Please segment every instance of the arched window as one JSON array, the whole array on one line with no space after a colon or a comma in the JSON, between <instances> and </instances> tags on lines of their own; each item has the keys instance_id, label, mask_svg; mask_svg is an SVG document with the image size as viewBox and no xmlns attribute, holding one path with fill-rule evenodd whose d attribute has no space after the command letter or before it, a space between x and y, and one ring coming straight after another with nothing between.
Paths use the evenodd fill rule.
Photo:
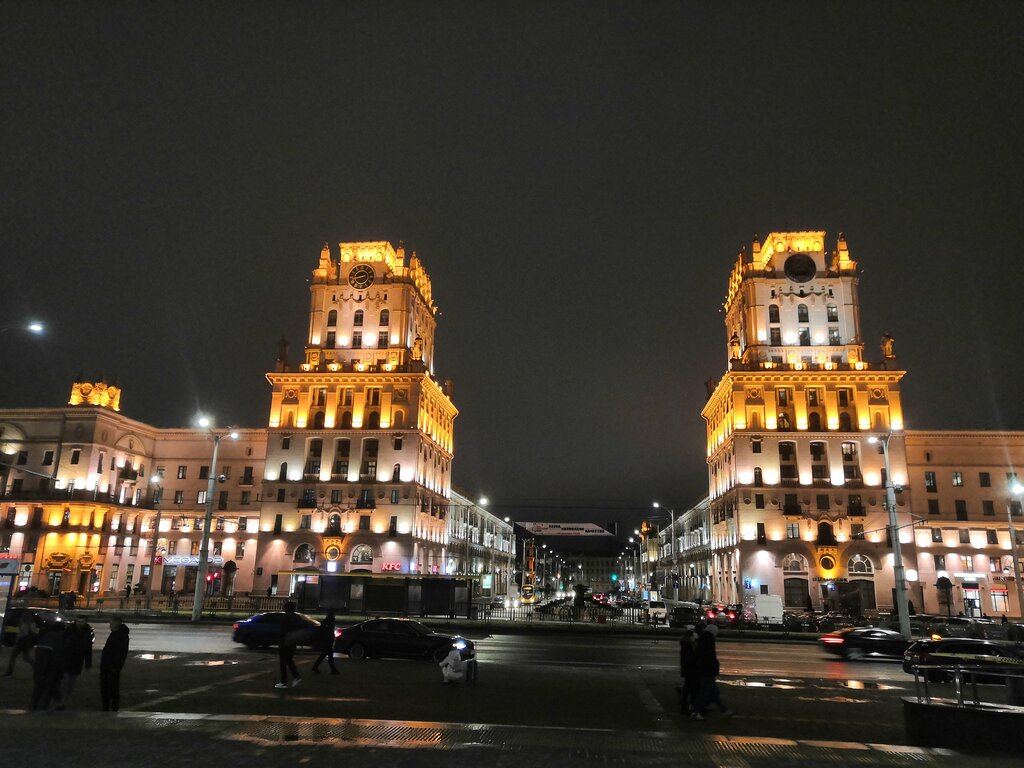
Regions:
<instances>
[{"instance_id":1,"label":"arched window","mask_svg":"<svg viewBox=\"0 0 1024 768\"><path fill-rule=\"evenodd\" d=\"M817 412L812 412L808 414L808 431L822 431L821 415Z\"/></svg>"},{"instance_id":2,"label":"arched window","mask_svg":"<svg viewBox=\"0 0 1024 768\"><path fill-rule=\"evenodd\" d=\"M787 412L784 411L777 414L777 429L780 431L790 431L792 428L789 416Z\"/></svg>"},{"instance_id":3,"label":"arched window","mask_svg":"<svg viewBox=\"0 0 1024 768\"><path fill-rule=\"evenodd\" d=\"M363 310L356 310L354 314L354 318L353 325L360 328L363 324L364 314Z\"/></svg>"},{"instance_id":4,"label":"arched window","mask_svg":"<svg viewBox=\"0 0 1024 768\"><path fill-rule=\"evenodd\" d=\"M789 573L803 573L808 572L808 561L804 556L794 553L788 555L783 559L782 566L783 571Z\"/></svg>"},{"instance_id":5,"label":"arched window","mask_svg":"<svg viewBox=\"0 0 1024 768\"><path fill-rule=\"evenodd\" d=\"M323 429L325 421L325 415L323 411L318 411L314 417L314 422L313 427L316 429Z\"/></svg>"},{"instance_id":6,"label":"arched window","mask_svg":"<svg viewBox=\"0 0 1024 768\"><path fill-rule=\"evenodd\" d=\"M769 312L769 323L779 323L780 319L779 306L775 304L771 304L768 308Z\"/></svg>"},{"instance_id":7,"label":"arched window","mask_svg":"<svg viewBox=\"0 0 1024 768\"><path fill-rule=\"evenodd\" d=\"M366 425L368 429L378 429L380 426L380 413L376 411L372 411L368 416Z\"/></svg>"},{"instance_id":8,"label":"arched window","mask_svg":"<svg viewBox=\"0 0 1024 768\"><path fill-rule=\"evenodd\" d=\"M294 553L293 560L294 563L309 564L313 563L315 556L314 548L309 544L301 544L296 549Z\"/></svg>"},{"instance_id":9,"label":"arched window","mask_svg":"<svg viewBox=\"0 0 1024 768\"><path fill-rule=\"evenodd\" d=\"M287 462L282 462L280 466L279 475L279 480L284 481L288 479L288 466Z\"/></svg>"},{"instance_id":10,"label":"arched window","mask_svg":"<svg viewBox=\"0 0 1024 768\"><path fill-rule=\"evenodd\" d=\"M365 544L362 544L355 547L352 551L351 562L355 564L365 565L373 563L373 553L371 547Z\"/></svg>"},{"instance_id":11,"label":"arched window","mask_svg":"<svg viewBox=\"0 0 1024 768\"><path fill-rule=\"evenodd\" d=\"M400 464L395 463L393 467L392 482L400 482L401 469Z\"/></svg>"},{"instance_id":12,"label":"arched window","mask_svg":"<svg viewBox=\"0 0 1024 768\"><path fill-rule=\"evenodd\" d=\"M341 519L340 515L336 514L332 514L329 518L327 528L327 530L333 533L337 533L340 529L341 525Z\"/></svg>"},{"instance_id":13,"label":"arched window","mask_svg":"<svg viewBox=\"0 0 1024 768\"><path fill-rule=\"evenodd\" d=\"M807 305L803 304L799 304L797 310L798 318L798 322L804 323L809 322L809 313Z\"/></svg>"},{"instance_id":14,"label":"arched window","mask_svg":"<svg viewBox=\"0 0 1024 768\"><path fill-rule=\"evenodd\" d=\"M405 416L404 411L399 410L395 410L392 416L392 422L391 426L394 428L403 428L405 425Z\"/></svg>"},{"instance_id":15,"label":"arched window","mask_svg":"<svg viewBox=\"0 0 1024 768\"><path fill-rule=\"evenodd\" d=\"M848 570L849 574L873 574L874 568L870 560L866 557L856 553L848 562Z\"/></svg>"},{"instance_id":16,"label":"arched window","mask_svg":"<svg viewBox=\"0 0 1024 768\"><path fill-rule=\"evenodd\" d=\"M760 413L757 411L752 411L750 415L748 426L749 429L757 430L761 429L761 424Z\"/></svg>"},{"instance_id":17,"label":"arched window","mask_svg":"<svg viewBox=\"0 0 1024 768\"><path fill-rule=\"evenodd\" d=\"M763 475L761 467L755 467L753 471L753 484L759 487L763 485Z\"/></svg>"},{"instance_id":18,"label":"arched window","mask_svg":"<svg viewBox=\"0 0 1024 768\"><path fill-rule=\"evenodd\" d=\"M388 326L390 319L390 313L388 309L381 310L379 324L381 326Z\"/></svg>"},{"instance_id":19,"label":"arched window","mask_svg":"<svg viewBox=\"0 0 1024 768\"><path fill-rule=\"evenodd\" d=\"M337 310L331 309L328 314L327 324L330 328L337 325Z\"/></svg>"},{"instance_id":20,"label":"arched window","mask_svg":"<svg viewBox=\"0 0 1024 768\"><path fill-rule=\"evenodd\" d=\"M850 414L847 412L843 412L839 414L839 430L845 432L852 431L852 420Z\"/></svg>"}]
</instances>

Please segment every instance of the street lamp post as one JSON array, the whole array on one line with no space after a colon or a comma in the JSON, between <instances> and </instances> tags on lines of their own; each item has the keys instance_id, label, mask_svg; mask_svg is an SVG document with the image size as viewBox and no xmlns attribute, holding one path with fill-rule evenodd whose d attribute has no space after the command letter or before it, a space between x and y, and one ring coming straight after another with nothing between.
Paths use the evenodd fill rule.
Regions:
<instances>
[{"instance_id":1,"label":"street lamp post","mask_svg":"<svg viewBox=\"0 0 1024 768\"><path fill-rule=\"evenodd\" d=\"M213 498L218 475L216 471L220 441L225 437L237 439L239 434L234 431L226 433L210 432L214 442L206 496L205 515L199 558L198 569L191 621L198 622L201 616L207 587L206 582L206 577L209 567L209 554L210 532L213 516ZM199 420L200 427L209 428L211 422L205 418Z\"/></svg>"},{"instance_id":2,"label":"street lamp post","mask_svg":"<svg viewBox=\"0 0 1024 768\"><path fill-rule=\"evenodd\" d=\"M147 587L147 610L151 609L152 603L153 591L153 584L155 576L155 563L159 538L161 518L161 513L160 504L153 504L156 509L156 514L153 532L150 556L149 575ZM154 475L151 479L151 483L159 489L160 475Z\"/></svg>"},{"instance_id":3,"label":"street lamp post","mask_svg":"<svg viewBox=\"0 0 1024 768\"><path fill-rule=\"evenodd\" d=\"M896 492L890 467L889 442L892 435L891 431L881 438L874 436L868 438L869 443L875 444L881 441L886 475L885 481L886 507L888 514L888 521L893 551L894 574L896 595L896 605L901 635L907 640L911 640L911 634L907 596L907 583L902 558L896 507Z\"/></svg>"},{"instance_id":4,"label":"street lamp post","mask_svg":"<svg viewBox=\"0 0 1024 768\"><path fill-rule=\"evenodd\" d=\"M1024 619L1024 586L1021 581L1021 575L1016 536L1016 532L1012 520L1012 506L1008 504L1007 509L1010 548L1012 557L1016 591L1018 602L1018 610L1023 621ZM1011 491L1019 501L1024 494L1024 485L1019 482L1014 482Z\"/></svg>"}]
</instances>

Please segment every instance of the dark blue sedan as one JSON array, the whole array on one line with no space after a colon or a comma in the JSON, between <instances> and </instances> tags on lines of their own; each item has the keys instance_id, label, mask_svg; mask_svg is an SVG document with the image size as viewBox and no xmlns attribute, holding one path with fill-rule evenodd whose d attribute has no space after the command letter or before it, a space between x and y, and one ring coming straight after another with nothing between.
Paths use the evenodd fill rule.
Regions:
<instances>
[{"instance_id":1,"label":"dark blue sedan","mask_svg":"<svg viewBox=\"0 0 1024 768\"><path fill-rule=\"evenodd\" d=\"M260 613L233 625L233 641L244 644L247 648L257 648L275 646L279 644L282 627L286 614L282 611ZM300 626L296 631L300 633L300 640L294 645L312 647L316 644L320 622L303 614L298 613L294 615Z\"/></svg>"}]
</instances>

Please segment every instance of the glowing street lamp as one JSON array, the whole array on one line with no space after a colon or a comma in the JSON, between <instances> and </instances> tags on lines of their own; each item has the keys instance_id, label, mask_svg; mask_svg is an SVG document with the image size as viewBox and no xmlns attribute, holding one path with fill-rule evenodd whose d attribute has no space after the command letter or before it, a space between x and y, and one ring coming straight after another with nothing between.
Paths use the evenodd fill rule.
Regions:
<instances>
[{"instance_id":1,"label":"glowing street lamp","mask_svg":"<svg viewBox=\"0 0 1024 768\"><path fill-rule=\"evenodd\" d=\"M213 449L206 497L205 516L199 558L198 569L191 620L196 623L200 619L207 589L206 578L209 567L209 554L210 532L212 526L213 510L213 498L218 477L216 469L220 442L223 438L238 439L238 432L233 430L226 432L217 432L211 429L212 423L208 417L203 416L197 419L197 424L208 431L213 440Z\"/></svg>"},{"instance_id":2,"label":"glowing street lamp","mask_svg":"<svg viewBox=\"0 0 1024 768\"><path fill-rule=\"evenodd\" d=\"M14 323L2 326L0 326L0 333L11 331L18 330L37 335L42 335L46 329L44 324L39 321L29 321L31 322Z\"/></svg>"}]
</instances>

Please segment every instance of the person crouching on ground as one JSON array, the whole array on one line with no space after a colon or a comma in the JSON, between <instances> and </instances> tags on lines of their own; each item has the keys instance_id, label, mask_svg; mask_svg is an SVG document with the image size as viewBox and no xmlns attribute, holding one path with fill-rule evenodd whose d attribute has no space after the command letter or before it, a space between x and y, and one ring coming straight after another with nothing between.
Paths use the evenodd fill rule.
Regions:
<instances>
[{"instance_id":1,"label":"person crouching on ground","mask_svg":"<svg viewBox=\"0 0 1024 768\"><path fill-rule=\"evenodd\" d=\"M448 654L440 663L440 668L444 683L448 684L454 681L457 682L462 680L464 676L464 664L459 650L453 646Z\"/></svg>"}]
</instances>

